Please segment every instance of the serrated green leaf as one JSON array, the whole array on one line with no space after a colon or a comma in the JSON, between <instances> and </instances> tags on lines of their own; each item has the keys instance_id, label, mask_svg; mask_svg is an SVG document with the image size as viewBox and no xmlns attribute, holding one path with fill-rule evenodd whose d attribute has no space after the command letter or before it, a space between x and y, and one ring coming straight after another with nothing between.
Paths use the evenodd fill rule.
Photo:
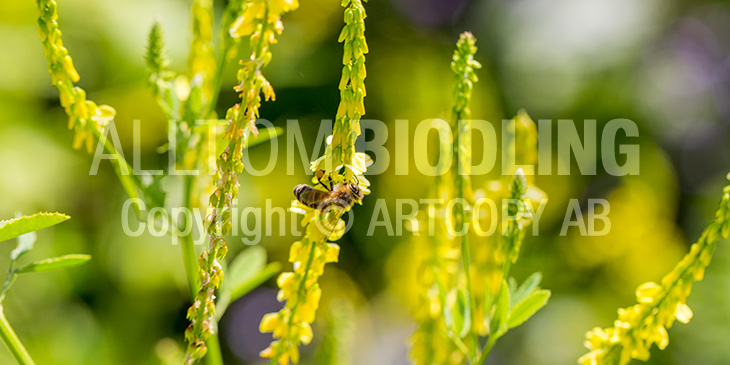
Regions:
<instances>
[{"instance_id":1,"label":"serrated green leaf","mask_svg":"<svg viewBox=\"0 0 730 365\"><path fill-rule=\"evenodd\" d=\"M541 281L542 277L541 272L535 272L526 279L523 283L518 289L514 291L514 295L511 299L511 306L513 306L521 301L525 298L536 289L537 289Z\"/></svg>"},{"instance_id":2,"label":"serrated green leaf","mask_svg":"<svg viewBox=\"0 0 730 365\"><path fill-rule=\"evenodd\" d=\"M28 252L33 249L34 244L36 240L36 232L29 232L18 237L18 243L15 249L11 250L10 256L11 260L15 261L19 259L22 255Z\"/></svg>"},{"instance_id":3,"label":"serrated green leaf","mask_svg":"<svg viewBox=\"0 0 730 365\"><path fill-rule=\"evenodd\" d=\"M490 323L490 336L500 336L505 331L510 310L510 302L509 287L507 281L503 279L499 295L495 303L496 307L495 306L494 314Z\"/></svg>"},{"instance_id":4,"label":"serrated green leaf","mask_svg":"<svg viewBox=\"0 0 730 365\"><path fill-rule=\"evenodd\" d=\"M0 242L14 238L24 234L52 226L67 220L71 218L65 214L57 213L47 213L43 212L28 216L24 216L13 219L0 221Z\"/></svg>"},{"instance_id":5,"label":"serrated green leaf","mask_svg":"<svg viewBox=\"0 0 730 365\"><path fill-rule=\"evenodd\" d=\"M515 304L514 308L510 311L508 323L509 329L514 328L520 325L526 321L531 317L539 310L546 305L551 294L549 290L537 290L530 294L524 299Z\"/></svg>"},{"instance_id":6,"label":"serrated green leaf","mask_svg":"<svg viewBox=\"0 0 730 365\"><path fill-rule=\"evenodd\" d=\"M92 256L80 254L72 254L59 257L51 258L40 260L24 266L18 269L16 273L22 274L22 273L45 272L59 270L68 268L80 265L90 260Z\"/></svg>"}]
</instances>

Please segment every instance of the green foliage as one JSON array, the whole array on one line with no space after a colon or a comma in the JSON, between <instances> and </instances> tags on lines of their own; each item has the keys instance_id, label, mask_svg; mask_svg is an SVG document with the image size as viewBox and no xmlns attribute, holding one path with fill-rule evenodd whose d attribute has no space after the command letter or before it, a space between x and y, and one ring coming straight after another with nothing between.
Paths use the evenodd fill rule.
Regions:
<instances>
[{"instance_id":1,"label":"green foliage","mask_svg":"<svg viewBox=\"0 0 730 365\"><path fill-rule=\"evenodd\" d=\"M8 240L19 236L28 233L52 226L70 219L70 217L64 214L58 213L49 213L41 212L33 215L20 217L12 219L0 221L0 241Z\"/></svg>"},{"instance_id":2,"label":"green foliage","mask_svg":"<svg viewBox=\"0 0 730 365\"><path fill-rule=\"evenodd\" d=\"M44 259L18 267L18 259L33 249L36 238L36 231L58 224L69 219L67 215L59 213L39 213L29 216L23 216L9 220L0 221L0 237L7 239L17 237L17 247L10 252L10 262L5 282L0 293L0 336L20 364L29 365L34 363L32 359L5 317L2 304L9 290L15 282L18 274L54 271L81 265L92 258L88 255L68 255L60 257Z\"/></svg>"},{"instance_id":3,"label":"green foliage","mask_svg":"<svg viewBox=\"0 0 730 365\"><path fill-rule=\"evenodd\" d=\"M220 289L219 298L216 304L216 313L218 320L222 317L228 305L232 302L240 298L272 277L281 270L281 264L277 262L267 263L267 254L265 249L259 246L255 246L247 249L234 258L229 266Z\"/></svg>"},{"instance_id":4,"label":"green foliage","mask_svg":"<svg viewBox=\"0 0 730 365\"><path fill-rule=\"evenodd\" d=\"M533 290L522 298L512 300L516 303L511 308L507 324L508 329L511 329L521 325L530 318L538 311L547 304L551 294L550 290Z\"/></svg>"},{"instance_id":5,"label":"green foliage","mask_svg":"<svg viewBox=\"0 0 730 365\"><path fill-rule=\"evenodd\" d=\"M17 274L54 271L69 268L80 265L90 260L91 256L87 255L74 254L70 255L66 255L59 257L49 258L31 263L23 266L17 269Z\"/></svg>"},{"instance_id":6,"label":"green foliage","mask_svg":"<svg viewBox=\"0 0 730 365\"><path fill-rule=\"evenodd\" d=\"M322 341L317 351L315 358L318 365L340 365L351 364L355 342L355 336L356 330L354 322L356 314L353 304L350 300L340 297L335 297L327 307L327 311L320 322L323 323L319 332L323 335Z\"/></svg>"},{"instance_id":7,"label":"green foliage","mask_svg":"<svg viewBox=\"0 0 730 365\"><path fill-rule=\"evenodd\" d=\"M471 319L471 307L469 304L469 297L466 290L459 288L454 288L447 295L443 314L446 327L449 332L450 336L462 339L466 337L470 333L472 324Z\"/></svg>"},{"instance_id":8,"label":"green foliage","mask_svg":"<svg viewBox=\"0 0 730 365\"><path fill-rule=\"evenodd\" d=\"M509 318L510 308L510 293L509 293L507 281L503 279L496 301L490 325L490 333L489 331L490 340L498 338L506 332L507 328L507 322Z\"/></svg>"}]
</instances>

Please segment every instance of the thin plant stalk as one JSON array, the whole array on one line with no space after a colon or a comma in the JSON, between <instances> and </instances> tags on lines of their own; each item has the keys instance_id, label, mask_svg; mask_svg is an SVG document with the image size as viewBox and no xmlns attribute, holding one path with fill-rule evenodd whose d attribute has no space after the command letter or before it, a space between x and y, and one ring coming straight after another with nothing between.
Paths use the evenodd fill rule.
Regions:
<instances>
[{"instance_id":1,"label":"thin plant stalk","mask_svg":"<svg viewBox=\"0 0 730 365\"><path fill-rule=\"evenodd\" d=\"M465 315L469 315L469 323L473 323L473 315L475 306L471 277L471 261L469 247L469 238L465 228L468 215L466 204L471 200L471 185L469 180L471 161L470 141L471 125L470 120L470 102L474 83L478 80L474 71L481 66L474 58L477 49L475 44L476 40L471 33L465 32L460 37L451 67L455 75L454 97L452 115L453 120L452 125L454 139L453 148L453 153L455 161L453 165L454 191L454 197L459 204L455 204L453 212L455 231L460 234L461 253L466 284L466 306ZM470 350L467 356L472 361L477 357L478 339L474 331L470 330L468 335L470 339Z\"/></svg>"},{"instance_id":2,"label":"thin plant stalk","mask_svg":"<svg viewBox=\"0 0 730 365\"><path fill-rule=\"evenodd\" d=\"M4 309L0 304L0 336L19 364L24 365L34 365L34 362L11 326L4 314Z\"/></svg>"}]
</instances>

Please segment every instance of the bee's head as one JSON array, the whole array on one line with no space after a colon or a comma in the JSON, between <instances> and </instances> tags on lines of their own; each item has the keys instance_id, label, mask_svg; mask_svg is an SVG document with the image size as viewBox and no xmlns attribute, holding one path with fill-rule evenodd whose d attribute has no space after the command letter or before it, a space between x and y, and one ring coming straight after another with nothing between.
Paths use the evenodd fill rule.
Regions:
<instances>
[{"instance_id":1,"label":"bee's head","mask_svg":"<svg viewBox=\"0 0 730 365\"><path fill-rule=\"evenodd\" d=\"M348 188L352 194L353 194L357 201L361 201L364 197L364 193L362 191L356 183L348 183Z\"/></svg>"}]
</instances>

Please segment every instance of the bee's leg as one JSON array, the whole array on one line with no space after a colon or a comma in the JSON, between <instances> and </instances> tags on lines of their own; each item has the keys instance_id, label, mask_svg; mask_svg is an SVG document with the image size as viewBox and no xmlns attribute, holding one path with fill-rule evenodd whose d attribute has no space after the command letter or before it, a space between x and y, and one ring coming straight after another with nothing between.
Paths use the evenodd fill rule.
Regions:
<instances>
[{"instance_id":1,"label":"bee's leg","mask_svg":"<svg viewBox=\"0 0 730 365\"><path fill-rule=\"evenodd\" d=\"M324 171L322 170L318 170L315 175L319 184L326 189L327 189L330 191L332 191L332 186L331 183L329 187L322 182L322 178L324 175Z\"/></svg>"},{"instance_id":2,"label":"bee's leg","mask_svg":"<svg viewBox=\"0 0 730 365\"><path fill-rule=\"evenodd\" d=\"M331 191L331 188L327 185L324 184L320 178L317 178L319 184L326 189L329 189L327 190Z\"/></svg>"}]
</instances>

